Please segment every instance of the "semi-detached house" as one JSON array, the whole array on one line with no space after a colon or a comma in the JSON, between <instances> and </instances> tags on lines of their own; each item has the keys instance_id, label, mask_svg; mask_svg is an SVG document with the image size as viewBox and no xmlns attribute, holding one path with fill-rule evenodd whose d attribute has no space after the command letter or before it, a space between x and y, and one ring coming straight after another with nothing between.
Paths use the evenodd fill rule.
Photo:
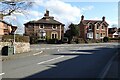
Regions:
<instances>
[{"instance_id":1,"label":"semi-detached house","mask_svg":"<svg viewBox=\"0 0 120 80\"><path fill-rule=\"evenodd\" d=\"M78 25L80 29L80 38L83 38L84 40L88 39L92 39L96 40L99 39L103 39L104 37L108 37L108 26L109 24L105 21L105 17L103 15L102 20L85 20L83 14L81 17L81 20L79 24Z\"/></svg>"}]
</instances>

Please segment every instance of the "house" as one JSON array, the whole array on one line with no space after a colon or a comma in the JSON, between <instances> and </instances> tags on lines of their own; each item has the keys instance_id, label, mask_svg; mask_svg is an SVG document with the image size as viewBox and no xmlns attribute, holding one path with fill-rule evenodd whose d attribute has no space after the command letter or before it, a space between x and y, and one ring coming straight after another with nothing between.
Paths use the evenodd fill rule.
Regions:
<instances>
[{"instance_id":1,"label":"house","mask_svg":"<svg viewBox=\"0 0 120 80\"><path fill-rule=\"evenodd\" d=\"M111 38L118 38L119 34L119 29L116 28L118 27L114 27L112 28L108 28L108 36Z\"/></svg>"},{"instance_id":2,"label":"house","mask_svg":"<svg viewBox=\"0 0 120 80\"><path fill-rule=\"evenodd\" d=\"M84 20L84 16L82 14L81 19L81 20L79 24L78 25L80 29L80 38L83 38L84 40L89 39L98 40L99 39L103 39L105 36L108 37L108 26L109 24L105 21L105 17L103 15L102 20Z\"/></svg>"},{"instance_id":3,"label":"house","mask_svg":"<svg viewBox=\"0 0 120 80\"><path fill-rule=\"evenodd\" d=\"M17 27L12 25L1 19L0 20L0 36L13 34L17 28Z\"/></svg>"},{"instance_id":4,"label":"house","mask_svg":"<svg viewBox=\"0 0 120 80\"><path fill-rule=\"evenodd\" d=\"M32 37L33 36L38 36L39 38L39 40L54 39L56 39L61 40L64 34L64 27L65 25L58 21L53 18L55 17L49 16L49 12L47 9L46 12L44 15L44 17L38 20L30 21L24 24L25 26L25 35L28 36Z\"/></svg>"},{"instance_id":5,"label":"house","mask_svg":"<svg viewBox=\"0 0 120 80\"><path fill-rule=\"evenodd\" d=\"M120 28L118 28L118 36L120 39Z\"/></svg>"}]
</instances>

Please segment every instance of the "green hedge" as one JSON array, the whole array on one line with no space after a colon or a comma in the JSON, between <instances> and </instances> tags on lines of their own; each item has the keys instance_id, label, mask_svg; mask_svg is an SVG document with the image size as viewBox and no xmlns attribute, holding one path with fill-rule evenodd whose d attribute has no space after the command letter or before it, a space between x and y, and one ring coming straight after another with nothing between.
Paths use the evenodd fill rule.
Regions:
<instances>
[{"instance_id":1,"label":"green hedge","mask_svg":"<svg viewBox=\"0 0 120 80\"><path fill-rule=\"evenodd\" d=\"M18 42L29 42L30 41L28 36L15 35L15 41ZM3 35L2 38L2 42L9 42L13 41L14 37L13 35Z\"/></svg>"},{"instance_id":2,"label":"green hedge","mask_svg":"<svg viewBox=\"0 0 120 80\"><path fill-rule=\"evenodd\" d=\"M39 37L35 36L31 36L30 39L30 44L37 44L38 42Z\"/></svg>"},{"instance_id":3,"label":"green hedge","mask_svg":"<svg viewBox=\"0 0 120 80\"><path fill-rule=\"evenodd\" d=\"M58 44L59 42L59 40L57 39L50 39L46 42L49 44Z\"/></svg>"},{"instance_id":4,"label":"green hedge","mask_svg":"<svg viewBox=\"0 0 120 80\"><path fill-rule=\"evenodd\" d=\"M108 38L111 40L120 40L120 37L116 38Z\"/></svg>"}]
</instances>

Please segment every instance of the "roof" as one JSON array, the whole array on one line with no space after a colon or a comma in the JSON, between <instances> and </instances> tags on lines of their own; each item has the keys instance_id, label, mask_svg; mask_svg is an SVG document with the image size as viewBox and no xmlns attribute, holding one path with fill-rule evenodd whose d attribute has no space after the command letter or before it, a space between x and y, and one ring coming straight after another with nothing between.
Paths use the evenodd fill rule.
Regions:
<instances>
[{"instance_id":1,"label":"roof","mask_svg":"<svg viewBox=\"0 0 120 80\"><path fill-rule=\"evenodd\" d=\"M0 19L0 22L2 22L10 26L11 26L12 30L11 32L14 33L16 31L17 27L18 26L13 26L13 25L8 23L5 21Z\"/></svg>"},{"instance_id":2,"label":"roof","mask_svg":"<svg viewBox=\"0 0 120 80\"><path fill-rule=\"evenodd\" d=\"M14 33L16 31L17 27L18 26L12 26L11 29L12 27L12 31L10 32Z\"/></svg>"},{"instance_id":3,"label":"roof","mask_svg":"<svg viewBox=\"0 0 120 80\"><path fill-rule=\"evenodd\" d=\"M54 20L54 17L50 16L49 15L49 11L47 9L46 12L44 15L44 17L36 21L30 21L24 24L24 25L29 24L35 24L33 23L40 24L52 24L63 25L63 26L65 25L60 22L56 20Z\"/></svg>"},{"instance_id":4,"label":"roof","mask_svg":"<svg viewBox=\"0 0 120 80\"><path fill-rule=\"evenodd\" d=\"M117 30L117 28L108 28L108 34L112 34L116 32Z\"/></svg>"},{"instance_id":5,"label":"roof","mask_svg":"<svg viewBox=\"0 0 120 80\"><path fill-rule=\"evenodd\" d=\"M0 22L2 22L8 25L12 26L13 25L5 21L0 19Z\"/></svg>"},{"instance_id":6,"label":"roof","mask_svg":"<svg viewBox=\"0 0 120 80\"><path fill-rule=\"evenodd\" d=\"M88 23L96 24L97 23L101 23L99 24L103 23L108 26L109 25L105 20L104 22L101 20L84 20L81 22L85 25L89 24Z\"/></svg>"},{"instance_id":7,"label":"roof","mask_svg":"<svg viewBox=\"0 0 120 80\"><path fill-rule=\"evenodd\" d=\"M65 25L60 22L56 20L54 20L54 17L43 17L43 18L36 21L30 21L24 24L24 25L32 23L36 23L37 25L37 23L42 24L56 24L60 25L58 24Z\"/></svg>"}]
</instances>

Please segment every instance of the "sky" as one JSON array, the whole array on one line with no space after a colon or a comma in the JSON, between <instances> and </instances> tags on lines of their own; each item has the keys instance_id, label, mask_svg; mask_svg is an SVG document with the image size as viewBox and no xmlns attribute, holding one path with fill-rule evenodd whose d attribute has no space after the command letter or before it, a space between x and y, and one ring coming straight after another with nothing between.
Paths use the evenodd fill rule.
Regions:
<instances>
[{"instance_id":1,"label":"sky","mask_svg":"<svg viewBox=\"0 0 120 80\"><path fill-rule=\"evenodd\" d=\"M43 17L46 10L46 9L49 10L50 14L50 16L53 16L55 20L57 20L65 24L65 29L71 23L78 24L80 21L82 15L84 15L84 19L89 20L102 20L102 17L105 16L107 21L109 25L109 27L112 27L112 25L118 25L118 1L120 0L114 0L114 3L113 0L82 0L34 0L35 3L34 4L30 9L26 10L26 11L25 15L20 13L15 13L10 16L4 18L4 20L5 20L10 23L14 25L17 25L18 27L17 33L22 34L24 33L24 26L23 24L30 21L34 20L38 20L42 18Z\"/></svg>"}]
</instances>

